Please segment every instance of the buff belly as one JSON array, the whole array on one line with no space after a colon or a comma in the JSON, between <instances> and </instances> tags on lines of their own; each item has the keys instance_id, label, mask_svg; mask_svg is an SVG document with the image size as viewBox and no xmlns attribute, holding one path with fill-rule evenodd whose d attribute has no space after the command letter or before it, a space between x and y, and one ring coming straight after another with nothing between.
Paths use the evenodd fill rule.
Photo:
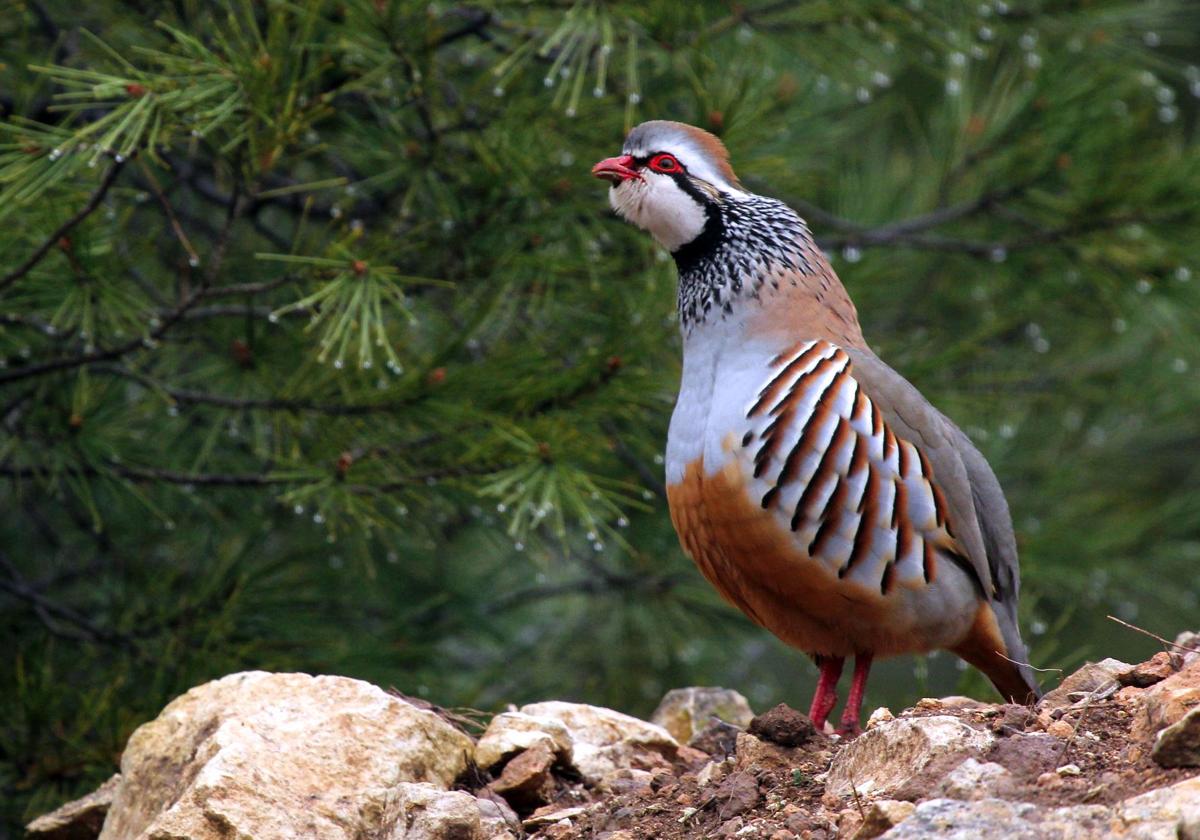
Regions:
<instances>
[{"instance_id":1,"label":"buff belly","mask_svg":"<svg viewBox=\"0 0 1200 840\"><path fill-rule=\"evenodd\" d=\"M778 517L754 502L747 488L744 469L733 457L722 468L707 474L701 461L693 462L680 481L667 486L671 517L683 547L705 577L727 601L788 644L809 653L844 657L866 652L886 656L954 646L967 635L976 611L959 609L952 594L958 587L940 585L936 579L926 586L898 588L884 596L879 589L840 577L827 564L805 555ZM945 575L958 575L957 570L946 568Z\"/></svg>"}]
</instances>

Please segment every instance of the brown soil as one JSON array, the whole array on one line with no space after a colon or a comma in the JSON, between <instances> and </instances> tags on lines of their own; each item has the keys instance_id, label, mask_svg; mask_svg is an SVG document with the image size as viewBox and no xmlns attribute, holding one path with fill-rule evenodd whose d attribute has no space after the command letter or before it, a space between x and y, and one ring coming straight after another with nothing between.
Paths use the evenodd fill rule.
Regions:
<instances>
[{"instance_id":1,"label":"brown soil","mask_svg":"<svg viewBox=\"0 0 1200 840\"><path fill-rule=\"evenodd\" d=\"M531 836L548 840L728 837L737 836L775 840L853 836L871 803L826 795L822 778L832 759L848 742L814 732L805 716L779 706L750 726L758 740L742 737L740 753L731 727L724 725L701 734L672 761L648 760L643 773L633 772L625 790L619 784L606 791L589 789L577 780L556 777L551 803L519 814L523 818L547 816L548 824L526 823ZM1016 784L1003 798L1049 806L1108 804L1200 774L1200 769L1163 769L1152 761L1148 744L1133 740L1130 733L1140 688L1129 688L1089 703L1085 708L1037 712L1029 707L925 699L896 717L951 715L975 728L990 730L999 740L983 759L1002 765L1013 774ZM959 755L929 765L920 777L887 798L915 801L932 796L939 780L964 759ZM553 813L582 806L568 821L555 820Z\"/></svg>"}]
</instances>

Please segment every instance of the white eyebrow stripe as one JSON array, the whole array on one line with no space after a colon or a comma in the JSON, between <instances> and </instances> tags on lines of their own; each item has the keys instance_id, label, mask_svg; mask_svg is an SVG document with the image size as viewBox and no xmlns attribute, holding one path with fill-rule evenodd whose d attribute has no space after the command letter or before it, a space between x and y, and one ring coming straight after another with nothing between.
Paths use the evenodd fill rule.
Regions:
<instances>
[{"instance_id":1,"label":"white eyebrow stripe","mask_svg":"<svg viewBox=\"0 0 1200 840\"><path fill-rule=\"evenodd\" d=\"M678 159L690 175L715 185L723 192L739 196L747 194L742 190L730 184L710 162L706 153L685 138L679 137L657 144L655 148L649 148L642 146L625 146L622 153L638 158L645 158L657 153L669 153Z\"/></svg>"}]
</instances>

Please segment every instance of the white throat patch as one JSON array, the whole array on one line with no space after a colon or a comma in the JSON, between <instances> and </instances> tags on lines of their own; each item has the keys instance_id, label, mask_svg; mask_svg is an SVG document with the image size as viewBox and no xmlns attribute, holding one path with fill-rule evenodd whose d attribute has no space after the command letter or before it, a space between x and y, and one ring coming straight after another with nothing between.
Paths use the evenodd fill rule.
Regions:
<instances>
[{"instance_id":1,"label":"white throat patch","mask_svg":"<svg viewBox=\"0 0 1200 840\"><path fill-rule=\"evenodd\" d=\"M609 192L610 205L623 218L649 233L669 251L673 252L700 236L707 220L705 208L680 188L670 176L644 170L642 179L631 178L614 185Z\"/></svg>"}]
</instances>

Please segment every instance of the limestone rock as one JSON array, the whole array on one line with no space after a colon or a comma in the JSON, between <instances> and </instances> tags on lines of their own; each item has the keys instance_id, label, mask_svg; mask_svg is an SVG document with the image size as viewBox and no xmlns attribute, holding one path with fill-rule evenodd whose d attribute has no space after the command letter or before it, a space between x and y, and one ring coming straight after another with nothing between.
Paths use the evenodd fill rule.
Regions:
<instances>
[{"instance_id":1,"label":"limestone rock","mask_svg":"<svg viewBox=\"0 0 1200 840\"><path fill-rule=\"evenodd\" d=\"M882 840L926 840L931 837L940 840L977 840L982 837L1002 837L1006 840L1093 840L1110 836L1111 813L1105 806L1078 806L1054 809L1039 808L1032 804L993 799L966 802L950 799L932 799L919 804L912 815L881 836Z\"/></svg>"},{"instance_id":2,"label":"limestone rock","mask_svg":"<svg viewBox=\"0 0 1200 840\"><path fill-rule=\"evenodd\" d=\"M407 783L401 782L390 793L390 800L383 820L384 832L380 835L383 840L485 840L508 829L503 817L497 818L489 808L488 832L485 832L480 803L473 795L462 791L447 791L429 783ZM280 836L269 831L255 836ZM495 803L488 803L493 809Z\"/></svg>"},{"instance_id":3,"label":"limestone rock","mask_svg":"<svg viewBox=\"0 0 1200 840\"><path fill-rule=\"evenodd\" d=\"M1087 663L1078 670L1065 678L1059 686L1044 695L1036 707L1041 710L1050 710L1069 707L1090 695L1100 693L1118 684L1119 675L1130 672L1134 667L1111 657L1096 663Z\"/></svg>"},{"instance_id":4,"label":"limestone rock","mask_svg":"<svg viewBox=\"0 0 1200 840\"><path fill-rule=\"evenodd\" d=\"M465 768L473 747L472 740L431 712L420 710L368 683L343 677L245 672L199 686L171 702L156 719L142 726L131 736L121 760L121 779L101 835L102 840L177 838L204 840L237 836L318 836L332 840L377 833L401 782L427 782L439 788L448 787Z\"/></svg>"},{"instance_id":5,"label":"limestone rock","mask_svg":"<svg viewBox=\"0 0 1200 840\"><path fill-rule=\"evenodd\" d=\"M612 770L630 767L645 769L663 763L676 754L679 744L666 730L661 727L606 708L558 701L526 705L520 710L523 714L554 719L565 726L571 737L573 746L571 763L589 782L596 783Z\"/></svg>"},{"instance_id":6,"label":"limestone rock","mask_svg":"<svg viewBox=\"0 0 1200 840\"><path fill-rule=\"evenodd\" d=\"M1200 777L1193 777L1168 787L1155 790L1122 801L1114 809L1116 815L1125 826L1147 832L1164 826L1169 832L1162 835L1172 840L1182 834L1182 828L1188 825L1200 823Z\"/></svg>"},{"instance_id":7,"label":"limestone rock","mask_svg":"<svg viewBox=\"0 0 1200 840\"><path fill-rule=\"evenodd\" d=\"M835 757L826 781L826 795L845 796L855 787L861 795L886 795L913 779L936 759L957 754L962 756L981 755L991 747L995 740L989 732L977 730L951 716L942 715L923 718L898 719L881 724L859 736Z\"/></svg>"},{"instance_id":8,"label":"limestone rock","mask_svg":"<svg viewBox=\"0 0 1200 840\"><path fill-rule=\"evenodd\" d=\"M967 758L945 777L934 791L934 796L962 800L975 800L987 798L1003 798L1016 791L1016 783L1014 777L1005 767L993 762L981 762L974 758Z\"/></svg>"},{"instance_id":9,"label":"limestone rock","mask_svg":"<svg viewBox=\"0 0 1200 840\"><path fill-rule=\"evenodd\" d=\"M716 687L689 687L670 690L662 699L651 717L651 722L665 729L681 744L687 744L693 737L706 729L713 717L744 729L749 724L754 715L745 697L737 691Z\"/></svg>"},{"instance_id":10,"label":"limestone rock","mask_svg":"<svg viewBox=\"0 0 1200 840\"><path fill-rule=\"evenodd\" d=\"M1200 707L1200 658L1178 672L1143 691L1136 700L1136 708L1130 734L1134 739L1149 743L1153 741L1159 731L1178 722L1194 708Z\"/></svg>"},{"instance_id":11,"label":"limestone rock","mask_svg":"<svg viewBox=\"0 0 1200 840\"><path fill-rule=\"evenodd\" d=\"M92 840L100 834L105 818L118 788L121 778L119 774L115 774L96 790L81 798L65 804L53 811L37 818L26 826L27 838L31 840Z\"/></svg>"},{"instance_id":12,"label":"limestone rock","mask_svg":"<svg viewBox=\"0 0 1200 840\"><path fill-rule=\"evenodd\" d=\"M1150 756L1163 767L1200 767L1200 705L1159 733Z\"/></svg>"},{"instance_id":13,"label":"limestone rock","mask_svg":"<svg viewBox=\"0 0 1200 840\"><path fill-rule=\"evenodd\" d=\"M536 716L519 712L505 712L495 716L475 746L474 759L478 766L485 769L490 768L504 759L538 744L546 745L550 751L569 764L572 754L572 738L565 725L553 717Z\"/></svg>"}]
</instances>

